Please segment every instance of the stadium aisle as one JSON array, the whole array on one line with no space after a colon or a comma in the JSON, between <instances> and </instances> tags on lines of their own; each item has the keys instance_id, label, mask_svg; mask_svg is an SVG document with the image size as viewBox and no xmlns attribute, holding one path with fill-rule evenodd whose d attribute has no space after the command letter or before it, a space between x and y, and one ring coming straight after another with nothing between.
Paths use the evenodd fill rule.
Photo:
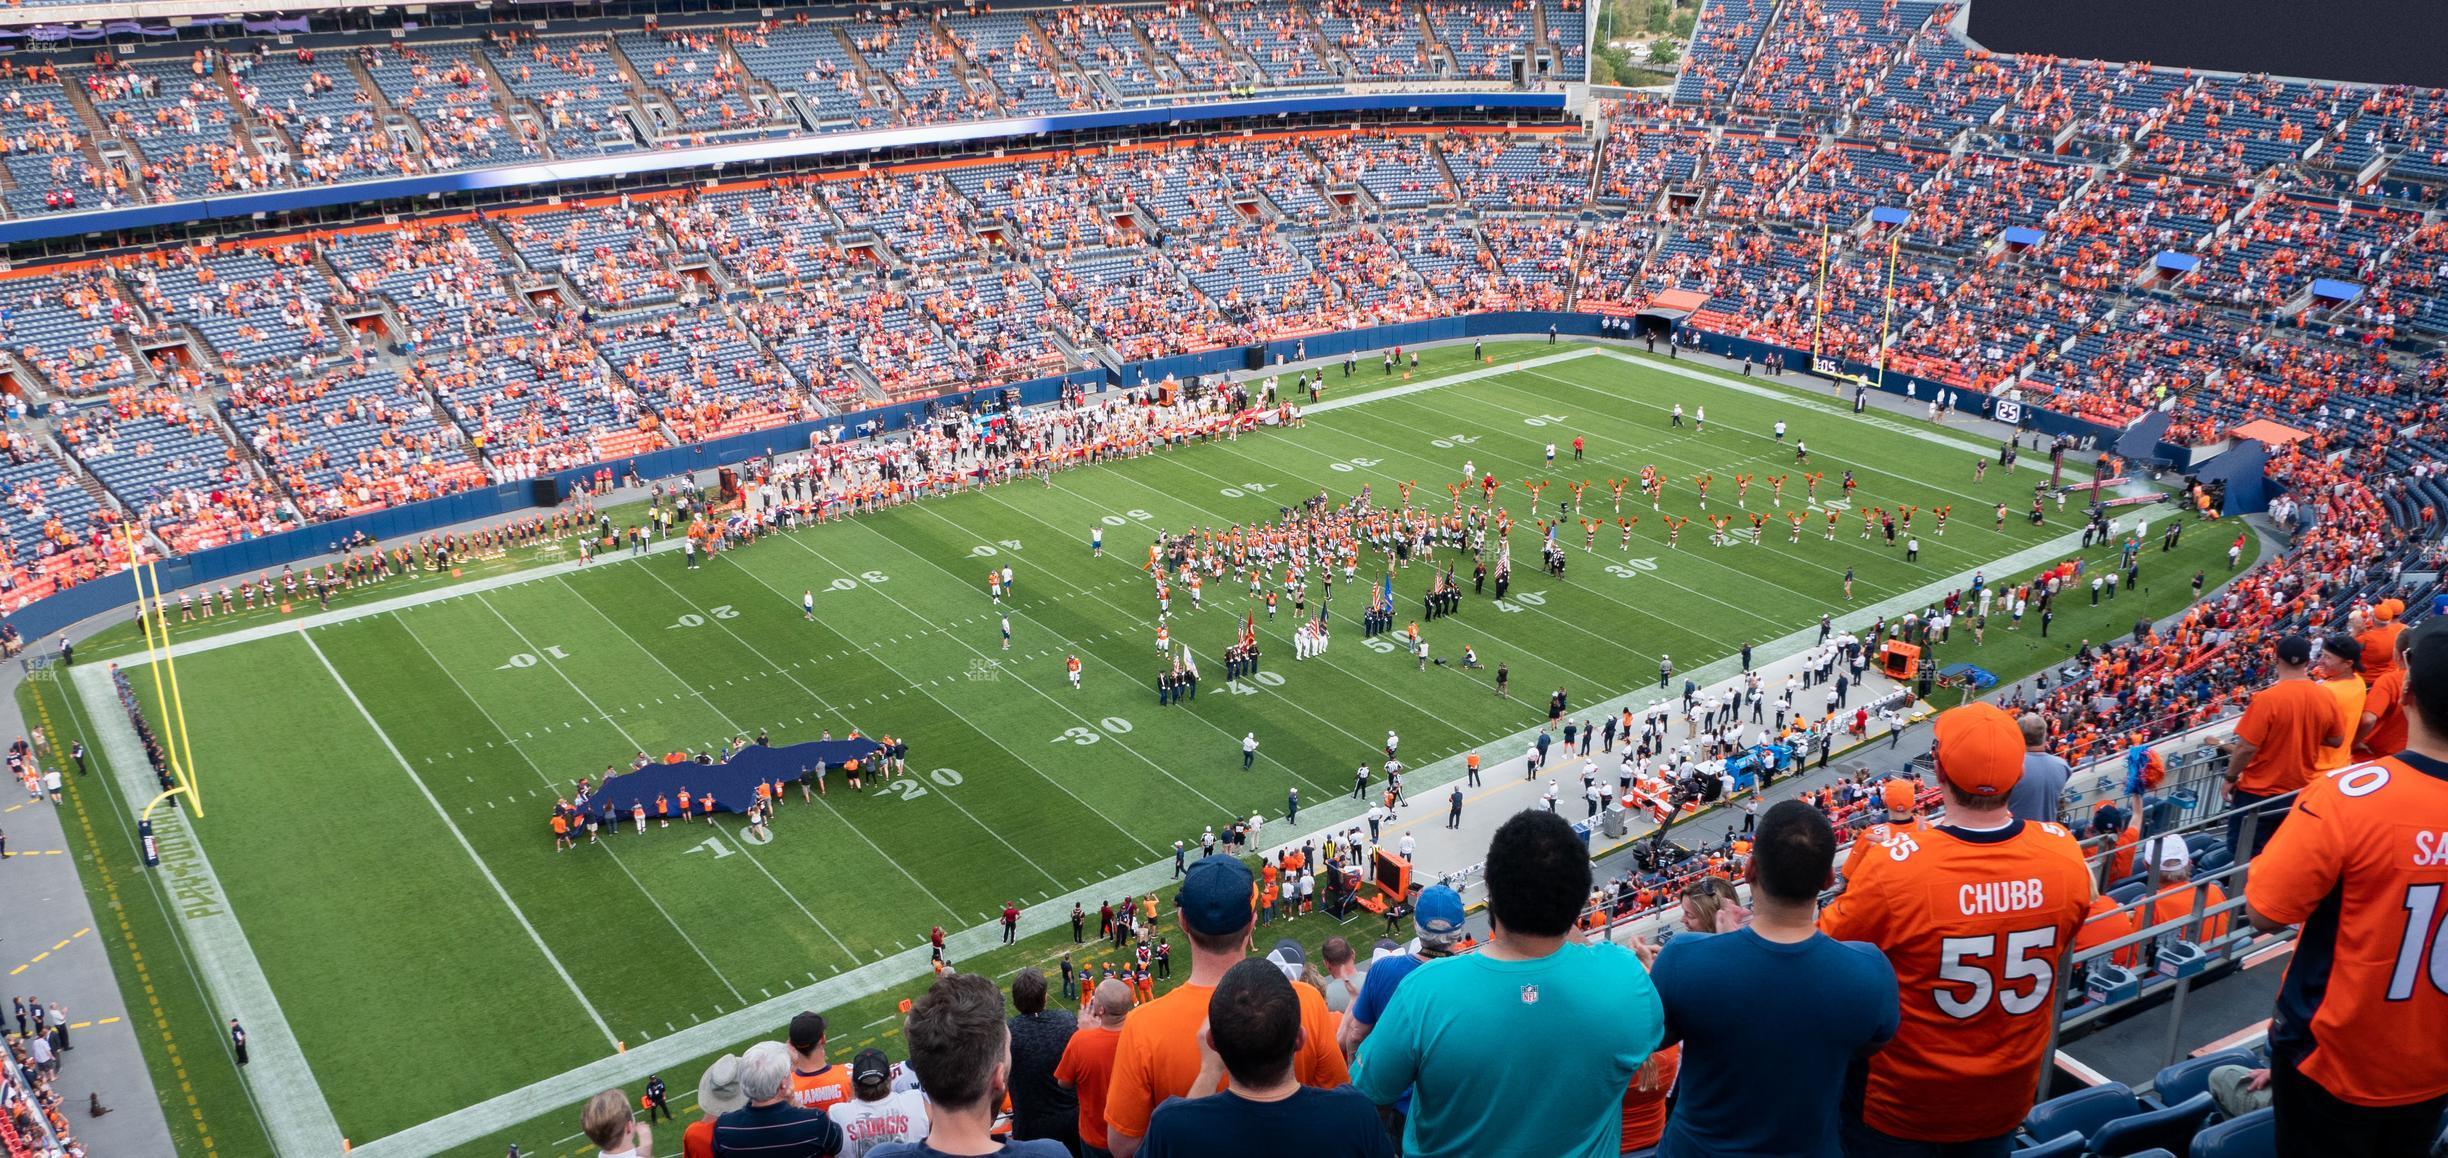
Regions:
<instances>
[{"instance_id":1,"label":"stadium aisle","mask_svg":"<svg viewBox=\"0 0 2448 1158\"><path fill-rule=\"evenodd\" d=\"M86 836L89 825L98 835L116 825L103 795L63 752L44 752L41 763L61 772L65 794L61 805L12 798L0 806L0 832L5 832L8 857L0 862L0 892L10 917L0 924L0 966L7 995L58 1003L68 1016L70 1051L61 1056L58 1083L80 1140L98 1154L168 1154L174 1149L161 1102L157 1101L136 1034L153 1031L154 1019L125 1005L90 898L83 892L69 848L125 847L124 841ZM13 695L0 708L0 727L12 736L30 737L38 727L49 740L66 724L58 716L26 722ZM112 879L125 888L141 889L133 864L111 866ZM44 688L42 701L54 712L65 711L58 697L64 684ZM92 1097L111 1112L98 1118L88 1116ZM129 895L124 904L152 904L152 898ZM72 828L80 833L73 846L66 837ZM190 1048L216 1048L207 1043L190 1043Z\"/></svg>"}]
</instances>

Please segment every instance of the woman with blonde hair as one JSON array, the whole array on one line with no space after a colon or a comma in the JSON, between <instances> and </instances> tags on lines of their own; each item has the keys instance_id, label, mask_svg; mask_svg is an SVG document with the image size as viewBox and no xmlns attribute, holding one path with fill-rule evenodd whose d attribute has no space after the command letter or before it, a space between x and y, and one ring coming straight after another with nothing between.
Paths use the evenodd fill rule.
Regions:
<instances>
[{"instance_id":1,"label":"woman with blonde hair","mask_svg":"<svg viewBox=\"0 0 2448 1158\"><path fill-rule=\"evenodd\" d=\"M1721 877L1707 876L1694 881L1684 890L1682 912L1683 935L1708 935L1739 928L1748 914L1739 903L1739 896L1732 882Z\"/></svg>"}]
</instances>

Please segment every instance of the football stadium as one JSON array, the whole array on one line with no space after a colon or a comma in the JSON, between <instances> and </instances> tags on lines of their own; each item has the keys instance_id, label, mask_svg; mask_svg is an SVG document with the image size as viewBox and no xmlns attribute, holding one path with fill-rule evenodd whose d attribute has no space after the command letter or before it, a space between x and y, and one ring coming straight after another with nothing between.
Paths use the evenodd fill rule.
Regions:
<instances>
[{"instance_id":1,"label":"football stadium","mask_svg":"<svg viewBox=\"0 0 2448 1158\"><path fill-rule=\"evenodd\" d=\"M2435 1156L2448 1144L2448 429L2448 90L2423 87L2437 15L2356 12L2354 39L2297 52L2300 15L2252 1L2215 32L2195 4L2120 25L2097 4L1994 0L1294 0L1145 4L357 3L234 14L187 0L23 0L0 11L1 612L13 793L0 806L0 1152L46 1156L1253 1155ZM2328 77L2234 70L2300 60Z\"/></svg>"}]
</instances>

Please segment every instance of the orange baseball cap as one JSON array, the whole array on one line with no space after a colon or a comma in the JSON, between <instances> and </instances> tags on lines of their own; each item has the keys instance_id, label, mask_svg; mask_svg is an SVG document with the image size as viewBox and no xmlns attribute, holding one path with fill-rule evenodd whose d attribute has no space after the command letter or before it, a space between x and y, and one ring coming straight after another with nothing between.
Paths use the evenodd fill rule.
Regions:
<instances>
[{"instance_id":1,"label":"orange baseball cap","mask_svg":"<svg viewBox=\"0 0 2448 1158\"><path fill-rule=\"evenodd\" d=\"M1892 813L1907 813L1913 811L1915 800L1915 791L1911 782L1899 778L1886 781L1882 789L1882 799L1885 809Z\"/></svg>"},{"instance_id":2,"label":"orange baseball cap","mask_svg":"<svg viewBox=\"0 0 2448 1158\"><path fill-rule=\"evenodd\" d=\"M1933 752L1940 777L1966 795L1985 798L2002 797L2018 783L2022 775L2025 750L2021 729L2013 715L1989 703L1976 703L1941 712L1934 722Z\"/></svg>"}]
</instances>

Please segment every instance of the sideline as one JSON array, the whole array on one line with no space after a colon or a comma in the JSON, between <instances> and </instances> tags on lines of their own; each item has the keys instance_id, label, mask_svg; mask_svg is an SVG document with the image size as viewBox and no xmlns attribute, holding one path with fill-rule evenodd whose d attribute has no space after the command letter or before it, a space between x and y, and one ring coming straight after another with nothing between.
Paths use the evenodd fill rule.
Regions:
<instances>
[{"instance_id":1,"label":"sideline","mask_svg":"<svg viewBox=\"0 0 2448 1158\"><path fill-rule=\"evenodd\" d=\"M337 1154L343 1149L343 1134L212 867L182 808L157 809L153 828L161 863L158 871L166 880L198 972L210 994L217 1021L235 1015L246 1027L253 1048L240 1080L255 1094L259 1116L277 1151L286 1154ZM109 665L95 663L70 669L92 731L129 807L138 810L157 794L149 763L112 685Z\"/></svg>"}]
</instances>

